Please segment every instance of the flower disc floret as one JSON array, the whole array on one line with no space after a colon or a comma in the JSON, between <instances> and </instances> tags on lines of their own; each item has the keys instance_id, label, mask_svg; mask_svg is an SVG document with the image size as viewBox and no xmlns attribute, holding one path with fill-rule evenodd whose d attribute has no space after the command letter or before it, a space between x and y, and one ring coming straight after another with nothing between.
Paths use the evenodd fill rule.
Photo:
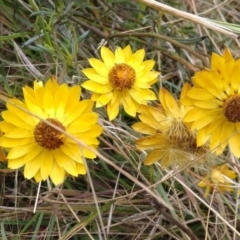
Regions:
<instances>
[{"instance_id":1,"label":"flower disc floret","mask_svg":"<svg viewBox=\"0 0 240 240\"><path fill-rule=\"evenodd\" d=\"M40 121L36 126L34 130L34 137L36 142L42 147L48 150L52 150L57 149L63 144L64 144L65 139L65 135L47 124L46 122ZM50 119L45 119L49 122L53 124L63 130L65 130L65 127L57 120L49 118Z\"/></svg>"},{"instance_id":2,"label":"flower disc floret","mask_svg":"<svg viewBox=\"0 0 240 240\"><path fill-rule=\"evenodd\" d=\"M127 64L123 63L119 63L121 64L117 64L109 71L108 80L109 78L109 82L113 88L120 90L118 91L122 91L125 89L131 89L131 88L134 84L136 79L136 75L135 71L132 67Z\"/></svg>"},{"instance_id":3,"label":"flower disc floret","mask_svg":"<svg viewBox=\"0 0 240 240\"><path fill-rule=\"evenodd\" d=\"M229 96L231 97L227 98L225 102L224 101L223 111L226 118L229 122L235 123L240 122L240 96L238 93L237 95Z\"/></svg>"}]
</instances>

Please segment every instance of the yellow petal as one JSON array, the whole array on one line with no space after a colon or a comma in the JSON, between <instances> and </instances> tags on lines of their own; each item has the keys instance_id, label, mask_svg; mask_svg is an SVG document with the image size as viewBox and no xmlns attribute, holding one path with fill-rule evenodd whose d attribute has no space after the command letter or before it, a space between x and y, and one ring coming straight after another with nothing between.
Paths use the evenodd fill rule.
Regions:
<instances>
[{"instance_id":1,"label":"yellow petal","mask_svg":"<svg viewBox=\"0 0 240 240\"><path fill-rule=\"evenodd\" d=\"M33 135L33 131L27 130L28 129L17 128L15 127L13 128L9 131L7 133L6 132L4 136L10 138L25 138L34 137Z\"/></svg>"},{"instance_id":2,"label":"yellow petal","mask_svg":"<svg viewBox=\"0 0 240 240\"><path fill-rule=\"evenodd\" d=\"M219 118L218 120L212 123L207 126L206 127L206 133L209 134L211 134L214 130L215 132L215 130L219 125L224 124L222 123L226 120L223 118Z\"/></svg>"},{"instance_id":3,"label":"yellow petal","mask_svg":"<svg viewBox=\"0 0 240 240\"><path fill-rule=\"evenodd\" d=\"M65 109L68 99L74 97L74 96L69 95L69 86L68 88L67 84L62 84L58 89L55 94L54 98L54 102L53 102L55 109L55 115L58 120L60 120L66 113Z\"/></svg>"},{"instance_id":4,"label":"yellow petal","mask_svg":"<svg viewBox=\"0 0 240 240\"><path fill-rule=\"evenodd\" d=\"M38 157L37 157L32 160L26 163L24 169L24 176L25 178L30 179L37 173L40 168L42 164L42 163Z\"/></svg>"},{"instance_id":5,"label":"yellow petal","mask_svg":"<svg viewBox=\"0 0 240 240\"><path fill-rule=\"evenodd\" d=\"M6 121L2 121L1 123L0 121L0 127L1 131L5 133L11 131L14 127L15 129L15 125L12 124Z\"/></svg>"},{"instance_id":6,"label":"yellow petal","mask_svg":"<svg viewBox=\"0 0 240 240\"><path fill-rule=\"evenodd\" d=\"M225 182L223 174L219 171L217 169L213 169L211 172L211 176L210 176L212 181L214 182L212 183L218 183L216 184L220 183L224 183Z\"/></svg>"},{"instance_id":7,"label":"yellow petal","mask_svg":"<svg viewBox=\"0 0 240 240\"><path fill-rule=\"evenodd\" d=\"M132 99L129 95L130 94L125 94L124 99L123 97L122 101L124 108L124 110L131 116L135 117L136 115L136 108L135 104Z\"/></svg>"},{"instance_id":8,"label":"yellow petal","mask_svg":"<svg viewBox=\"0 0 240 240\"><path fill-rule=\"evenodd\" d=\"M142 122L138 122L133 125L132 126L132 127L134 130L144 134L152 135L156 133L156 129Z\"/></svg>"},{"instance_id":9,"label":"yellow petal","mask_svg":"<svg viewBox=\"0 0 240 240\"><path fill-rule=\"evenodd\" d=\"M155 61L153 60L147 60L142 63L142 65L143 63L145 67L144 68L145 73L146 72L150 72L153 68L155 64ZM159 76L159 73L158 74Z\"/></svg>"},{"instance_id":10,"label":"yellow petal","mask_svg":"<svg viewBox=\"0 0 240 240\"><path fill-rule=\"evenodd\" d=\"M40 155L38 157L40 162L42 163L40 169L41 178L42 180L46 180L49 176L52 170L53 162L54 160L52 155L50 151L45 151L47 150L43 151L42 151Z\"/></svg>"},{"instance_id":11,"label":"yellow petal","mask_svg":"<svg viewBox=\"0 0 240 240\"><path fill-rule=\"evenodd\" d=\"M34 96L29 93L28 88L25 87L23 90L24 96L25 101L28 108L30 112L31 112L35 114L40 117L44 118L45 116L43 109L44 108L43 103L44 89L42 89L41 94L39 90L38 93L39 95L36 96L40 99L38 101Z\"/></svg>"},{"instance_id":12,"label":"yellow petal","mask_svg":"<svg viewBox=\"0 0 240 240\"><path fill-rule=\"evenodd\" d=\"M215 98L214 97L211 93L210 94L207 90L193 87L188 93L187 96L193 99L207 100L211 100Z\"/></svg>"},{"instance_id":13,"label":"yellow petal","mask_svg":"<svg viewBox=\"0 0 240 240\"><path fill-rule=\"evenodd\" d=\"M144 89L143 92L144 99L150 101L157 100L157 98L154 92L148 89Z\"/></svg>"},{"instance_id":14,"label":"yellow petal","mask_svg":"<svg viewBox=\"0 0 240 240\"><path fill-rule=\"evenodd\" d=\"M191 129L196 129L198 130L204 127L205 127L211 123L217 122L218 120L222 118L222 116L220 115L215 115L217 116L212 115L208 116L209 115L204 115L207 117L204 117L198 120L194 121L191 127Z\"/></svg>"},{"instance_id":15,"label":"yellow petal","mask_svg":"<svg viewBox=\"0 0 240 240\"><path fill-rule=\"evenodd\" d=\"M133 88L129 90L129 93L132 98L138 103L140 104L144 104L146 101L147 100L156 100L156 96L151 90L147 89L141 89L133 87Z\"/></svg>"},{"instance_id":16,"label":"yellow petal","mask_svg":"<svg viewBox=\"0 0 240 240\"><path fill-rule=\"evenodd\" d=\"M238 60L230 75L230 80L232 89L236 92L239 90L239 86L240 78L239 73L240 65L240 61Z\"/></svg>"},{"instance_id":17,"label":"yellow petal","mask_svg":"<svg viewBox=\"0 0 240 240\"><path fill-rule=\"evenodd\" d=\"M14 159L19 158L27 154L32 148L36 147L36 142L32 142L32 143L20 146L15 146L17 147L11 148L11 149L8 153L8 159Z\"/></svg>"},{"instance_id":18,"label":"yellow petal","mask_svg":"<svg viewBox=\"0 0 240 240\"><path fill-rule=\"evenodd\" d=\"M81 132L75 134L76 137L83 140L84 142L89 143L88 141L92 140L96 141L97 140L93 140L101 134L103 130L102 131L102 127L96 124L92 128L87 131Z\"/></svg>"},{"instance_id":19,"label":"yellow petal","mask_svg":"<svg viewBox=\"0 0 240 240\"><path fill-rule=\"evenodd\" d=\"M222 59L223 57L225 61L234 60L234 59L229 49L226 47L223 52L222 57Z\"/></svg>"},{"instance_id":20,"label":"yellow petal","mask_svg":"<svg viewBox=\"0 0 240 240\"><path fill-rule=\"evenodd\" d=\"M43 150L43 148L41 146L37 145L36 146L30 149L29 149L28 153L24 156L24 161L27 162L28 162L38 157L38 156Z\"/></svg>"},{"instance_id":21,"label":"yellow petal","mask_svg":"<svg viewBox=\"0 0 240 240\"><path fill-rule=\"evenodd\" d=\"M66 114L70 114L72 111L72 109L76 108L77 104L78 105L81 93L81 89L80 86L74 85L76 86L71 87L69 90L69 96L67 100L67 102L65 108Z\"/></svg>"},{"instance_id":22,"label":"yellow petal","mask_svg":"<svg viewBox=\"0 0 240 240\"><path fill-rule=\"evenodd\" d=\"M167 139L163 136L165 135L157 135L156 133L156 135L145 137L137 140L136 142L137 148L141 150L152 149L161 147L162 148L168 143Z\"/></svg>"},{"instance_id":23,"label":"yellow petal","mask_svg":"<svg viewBox=\"0 0 240 240\"><path fill-rule=\"evenodd\" d=\"M112 97L111 102L109 102L107 106L107 110L108 116L110 121L114 119L118 114L119 113L120 101L122 97L122 93L117 90L116 89L113 93Z\"/></svg>"},{"instance_id":24,"label":"yellow petal","mask_svg":"<svg viewBox=\"0 0 240 240\"><path fill-rule=\"evenodd\" d=\"M80 151L80 147L75 143L66 142L62 145L61 146L59 150L61 151L67 156L77 162L82 163L82 159Z\"/></svg>"},{"instance_id":25,"label":"yellow petal","mask_svg":"<svg viewBox=\"0 0 240 240\"><path fill-rule=\"evenodd\" d=\"M8 160L8 168L13 169L17 169L25 165L26 164L26 160L25 162L24 157L19 157L21 158L9 159Z\"/></svg>"},{"instance_id":26,"label":"yellow petal","mask_svg":"<svg viewBox=\"0 0 240 240\"><path fill-rule=\"evenodd\" d=\"M157 162L161 160L163 150L157 150L159 149L155 150L154 150L151 152L150 153L144 161L144 165L150 165Z\"/></svg>"},{"instance_id":27,"label":"yellow petal","mask_svg":"<svg viewBox=\"0 0 240 240\"><path fill-rule=\"evenodd\" d=\"M98 117L99 116L95 113L87 113L89 114L84 114L79 117L79 118L74 121L68 126L67 131L72 134L83 132L85 132L89 130L93 127L93 125L97 123Z\"/></svg>"},{"instance_id":28,"label":"yellow petal","mask_svg":"<svg viewBox=\"0 0 240 240\"><path fill-rule=\"evenodd\" d=\"M53 93L49 91L51 90L46 89L45 93L43 97L44 110L46 114L47 117L49 118L53 118L55 117L55 113L54 100Z\"/></svg>"},{"instance_id":29,"label":"yellow petal","mask_svg":"<svg viewBox=\"0 0 240 240\"><path fill-rule=\"evenodd\" d=\"M14 112L8 111L3 111L2 114L2 116L5 121L10 123L18 127L24 128L32 130L34 126L30 125L17 116Z\"/></svg>"},{"instance_id":30,"label":"yellow petal","mask_svg":"<svg viewBox=\"0 0 240 240\"><path fill-rule=\"evenodd\" d=\"M206 109L203 109L195 107L194 108L188 111L185 115L183 120L185 121L183 122L192 122L200 119L204 117L204 115L205 117L207 112Z\"/></svg>"},{"instance_id":31,"label":"yellow petal","mask_svg":"<svg viewBox=\"0 0 240 240\"><path fill-rule=\"evenodd\" d=\"M210 89L210 87L206 90L209 90L207 91L213 95L213 96L221 101L225 101L223 100L227 98L227 93L226 95L225 91L221 91L221 90L214 87L211 87Z\"/></svg>"},{"instance_id":32,"label":"yellow petal","mask_svg":"<svg viewBox=\"0 0 240 240\"><path fill-rule=\"evenodd\" d=\"M83 152L83 156L86 158L91 159L95 159L96 158L96 154L92 152L92 151L85 148L81 149L83 150L79 150Z\"/></svg>"},{"instance_id":33,"label":"yellow petal","mask_svg":"<svg viewBox=\"0 0 240 240\"><path fill-rule=\"evenodd\" d=\"M59 166L65 170L65 171L74 176L77 176L78 174L76 170L76 165L74 161L70 157L66 155L62 152L58 150L53 150L52 153L54 157L55 160Z\"/></svg>"},{"instance_id":34,"label":"yellow petal","mask_svg":"<svg viewBox=\"0 0 240 240\"><path fill-rule=\"evenodd\" d=\"M193 79L194 85L198 88L209 89L207 88L215 87L214 82L211 80L214 80L214 78L221 79L220 75L217 72L215 73L208 70L203 70L201 71L196 73Z\"/></svg>"},{"instance_id":35,"label":"yellow petal","mask_svg":"<svg viewBox=\"0 0 240 240\"><path fill-rule=\"evenodd\" d=\"M105 85L109 83L108 76L102 76L96 73L96 71L92 68L85 68L87 69L83 69L82 72L90 79L88 80L92 80L92 81L100 84Z\"/></svg>"},{"instance_id":36,"label":"yellow petal","mask_svg":"<svg viewBox=\"0 0 240 240\"><path fill-rule=\"evenodd\" d=\"M55 77L53 77L49 78L46 82L45 87L46 90L47 88L50 92L54 93L58 90L59 86Z\"/></svg>"},{"instance_id":37,"label":"yellow petal","mask_svg":"<svg viewBox=\"0 0 240 240\"><path fill-rule=\"evenodd\" d=\"M220 65L224 63L225 61L223 57L213 52L211 58L211 69L213 70L217 70L219 66Z\"/></svg>"},{"instance_id":38,"label":"yellow petal","mask_svg":"<svg viewBox=\"0 0 240 240\"><path fill-rule=\"evenodd\" d=\"M150 88L150 85L147 83L143 81L139 81L138 78L133 87L134 88L137 90L140 88L141 90L141 88L146 89Z\"/></svg>"},{"instance_id":39,"label":"yellow petal","mask_svg":"<svg viewBox=\"0 0 240 240\"><path fill-rule=\"evenodd\" d=\"M197 107L205 109L217 109L219 108L219 104L213 101L208 100L210 101L208 101L194 100L194 105Z\"/></svg>"},{"instance_id":40,"label":"yellow petal","mask_svg":"<svg viewBox=\"0 0 240 240\"><path fill-rule=\"evenodd\" d=\"M127 59L126 63L130 65L134 65L136 66L140 64L141 64L142 60L143 61L145 54L145 50L143 49L141 49L137 51L133 54L132 55L129 59Z\"/></svg>"},{"instance_id":41,"label":"yellow petal","mask_svg":"<svg viewBox=\"0 0 240 240\"><path fill-rule=\"evenodd\" d=\"M116 118L119 113L119 107L117 108L113 107L111 103L108 103L107 108L107 113L110 121L111 121Z\"/></svg>"},{"instance_id":42,"label":"yellow petal","mask_svg":"<svg viewBox=\"0 0 240 240\"><path fill-rule=\"evenodd\" d=\"M227 176L227 177L231 179L235 179L237 177L237 173L235 171L227 170L227 172L225 171L223 171L223 174Z\"/></svg>"},{"instance_id":43,"label":"yellow petal","mask_svg":"<svg viewBox=\"0 0 240 240\"><path fill-rule=\"evenodd\" d=\"M108 48L103 46L100 51L101 51L101 56L105 65L108 69L111 69L114 65L114 57L115 57L113 52Z\"/></svg>"},{"instance_id":44,"label":"yellow petal","mask_svg":"<svg viewBox=\"0 0 240 240\"><path fill-rule=\"evenodd\" d=\"M234 136L237 132L237 130L235 124L228 121L224 121L221 125L221 137L222 141L224 141L228 142L230 138Z\"/></svg>"},{"instance_id":45,"label":"yellow petal","mask_svg":"<svg viewBox=\"0 0 240 240\"><path fill-rule=\"evenodd\" d=\"M117 49L115 51L115 56L114 63L118 64L119 63L125 63L126 59L125 61L125 57L124 52L121 47L117 47Z\"/></svg>"},{"instance_id":46,"label":"yellow petal","mask_svg":"<svg viewBox=\"0 0 240 240\"><path fill-rule=\"evenodd\" d=\"M123 50L125 58L125 59L129 59L132 55L132 50L130 46L131 45L127 45Z\"/></svg>"},{"instance_id":47,"label":"yellow petal","mask_svg":"<svg viewBox=\"0 0 240 240\"><path fill-rule=\"evenodd\" d=\"M208 136L206 128L204 128L197 131L197 145L198 147L204 145L207 141L209 138L209 134Z\"/></svg>"},{"instance_id":48,"label":"yellow petal","mask_svg":"<svg viewBox=\"0 0 240 240\"><path fill-rule=\"evenodd\" d=\"M161 110L161 109L156 108L149 106L148 107L149 112L158 123L160 123L165 120L166 120L166 117Z\"/></svg>"},{"instance_id":49,"label":"yellow petal","mask_svg":"<svg viewBox=\"0 0 240 240\"><path fill-rule=\"evenodd\" d=\"M24 104L19 101L14 100L16 99L11 99L7 105L7 107L9 111L6 111L2 112L2 115L5 120L12 123L12 121L8 118L11 117L7 114L12 114L13 117L15 114L16 122L14 125L20 126L18 124L18 119L21 119L23 123L22 125L26 125L26 124L31 126L35 126L36 122L32 116L30 114L26 113L25 112L10 104L10 102L22 108L27 111L29 111L28 110L25 104ZM15 120L14 118L13 120Z\"/></svg>"},{"instance_id":50,"label":"yellow petal","mask_svg":"<svg viewBox=\"0 0 240 240\"><path fill-rule=\"evenodd\" d=\"M91 100L93 101L97 101L97 100L101 95L102 94L96 93L93 92L91 96Z\"/></svg>"},{"instance_id":51,"label":"yellow petal","mask_svg":"<svg viewBox=\"0 0 240 240\"><path fill-rule=\"evenodd\" d=\"M221 154L223 150L221 147L221 146L223 143L223 141L221 139L221 127L216 128L213 132L212 132L210 140L210 149L215 151L217 154Z\"/></svg>"},{"instance_id":52,"label":"yellow petal","mask_svg":"<svg viewBox=\"0 0 240 240\"><path fill-rule=\"evenodd\" d=\"M96 104L97 109L99 107L100 107L104 106L109 103L112 97L113 93L111 92L103 94L97 99Z\"/></svg>"},{"instance_id":53,"label":"yellow petal","mask_svg":"<svg viewBox=\"0 0 240 240\"><path fill-rule=\"evenodd\" d=\"M203 180L198 183L198 186L202 188L206 187L208 183L209 184L210 184L207 177L206 176Z\"/></svg>"},{"instance_id":54,"label":"yellow petal","mask_svg":"<svg viewBox=\"0 0 240 240\"><path fill-rule=\"evenodd\" d=\"M175 118L179 118L181 113L180 110L180 109L176 101L173 97L166 89L162 88L160 91L160 100L165 110L167 115L173 116Z\"/></svg>"},{"instance_id":55,"label":"yellow petal","mask_svg":"<svg viewBox=\"0 0 240 240\"><path fill-rule=\"evenodd\" d=\"M65 176L65 170L62 168L55 162L54 164L53 162L52 172L51 170L50 177L52 181L55 185L59 185L59 184L63 183Z\"/></svg>"},{"instance_id":56,"label":"yellow petal","mask_svg":"<svg viewBox=\"0 0 240 240\"><path fill-rule=\"evenodd\" d=\"M86 173L86 168L84 164L78 163L77 162L76 166L78 174L85 175Z\"/></svg>"},{"instance_id":57,"label":"yellow petal","mask_svg":"<svg viewBox=\"0 0 240 240\"><path fill-rule=\"evenodd\" d=\"M109 70L103 62L99 60L94 58L89 58L91 59L88 59L90 64L99 75L106 77L108 76Z\"/></svg>"},{"instance_id":58,"label":"yellow petal","mask_svg":"<svg viewBox=\"0 0 240 240\"><path fill-rule=\"evenodd\" d=\"M26 138L20 138L16 139L12 138L8 138L4 136L3 135L0 139L0 146L6 148L11 148L24 145L33 143L34 141L35 143L35 139L32 137L28 138L24 137Z\"/></svg>"},{"instance_id":59,"label":"yellow petal","mask_svg":"<svg viewBox=\"0 0 240 240\"><path fill-rule=\"evenodd\" d=\"M181 99L185 97L191 88L191 85L189 83L185 83L182 88L180 98Z\"/></svg>"},{"instance_id":60,"label":"yellow petal","mask_svg":"<svg viewBox=\"0 0 240 240\"><path fill-rule=\"evenodd\" d=\"M157 130L161 130L162 129L166 126L167 122L166 116L164 119L163 117L161 121L155 121L157 120L149 115L145 114L144 115L140 115L139 118L142 122L148 125Z\"/></svg>"},{"instance_id":61,"label":"yellow petal","mask_svg":"<svg viewBox=\"0 0 240 240\"><path fill-rule=\"evenodd\" d=\"M87 112L92 109L94 102L89 100L84 100L80 102L79 102L75 109L73 109L70 115L64 119L62 123L64 126L68 126L71 122L75 121L83 112Z\"/></svg>"},{"instance_id":62,"label":"yellow petal","mask_svg":"<svg viewBox=\"0 0 240 240\"><path fill-rule=\"evenodd\" d=\"M38 183L43 180L41 175L41 171L39 169L36 174L34 176L35 181Z\"/></svg>"},{"instance_id":63,"label":"yellow petal","mask_svg":"<svg viewBox=\"0 0 240 240\"><path fill-rule=\"evenodd\" d=\"M190 98L186 96L182 98L181 97L180 102L181 104L187 107L192 107L193 105L193 101L194 103L193 99Z\"/></svg>"},{"instance_id":64,"label":"yellow petal","mask_svg":"<svg viewBox=\"0 0 240 240\"><path fill-rule=\"evenodd\" d=\"M157 77L159 76L159 72L153 71L149 72L143 72L143 75L140 71L140 73L138 73L137 77L137 81L140 82L145 82L149 84L150 85L151 85L157 81Z\"/></svg>"},{"instance_id":65,"label":"yellow petal","mask_svg":"<svg viewBox=\"0 0 240 240\"><path fill-rule=\"evenodd\" d=\"M239 146L240 140L240 135L239 133L230 138L229 142L229 146L232 153L238 158L240 157L240 144Z\"/></svg>"},{"instance_id":66,"label":"yellow petal","mask_svg":"<svg viewBox=\"0 0 240 240\"><path fill-rule=\"evenodd\" d=\"M230 85L231 83L231 76L234 70L235 65L235 61L233 58L232 60L226 61L223 65L222 67L221 65L221 72L222 80L228 84L226 85Z\"/></svg>"},{"instance_id":67,"label":"yellow petal","mask_svg":"<svg viewBox=\"0 0 240 240\"><path fill-rule=\"evenodd\" d=\"M85 82L82 85L82 87L87 89L88 90L98 93L102 94L107 93L113 90L112 86L108 83L105 85L94 82L90 80Z\"/></svg>"}]
</instances>

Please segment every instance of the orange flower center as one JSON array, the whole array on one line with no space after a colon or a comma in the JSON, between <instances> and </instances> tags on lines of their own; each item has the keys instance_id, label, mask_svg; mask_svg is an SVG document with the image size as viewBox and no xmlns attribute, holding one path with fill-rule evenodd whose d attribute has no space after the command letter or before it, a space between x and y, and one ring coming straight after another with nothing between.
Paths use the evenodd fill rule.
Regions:
<instances>
[{"instance_id":1,"label":"orange flower center","mask_svg":"<svg viewBox=\"0 0 240 240\"><path fill-rule=\"evenodd\" d=\"M65 139L65 135L61 133L44 122L40 121L36 126L34 130L34 137L36 142L42 147L48 150L53 150L58 148L64 143ZM65 128L58 120L50 118L47 119L47 121L64 130L65 130Z\"/></svg>"},{"instance_id":2,"label":"orange flower center","mask_svg":"<svg viewBox=\"0 0 240 240\"><path fill-rule=\"evenodd\" d=\"M120 64L116 64L110 71L108 75L108 79L112 87L121 91L125 89L129 89L134 85L136 78L136 73L134 69L130 66L128 64L122 63L118 63Z\"/></svg>"},{"instance_id":3,"label":"orange flower center","mask_svg":"<svg viewBox=\"0 0 240 240\"><path fill-rule=\"evenodd\" d=\"M225 101L223 109L225 117L227 118L227 120L233 123L240 122L240 95L236 94L236 95L231 96Z\"/></svg>"}]
</instances>

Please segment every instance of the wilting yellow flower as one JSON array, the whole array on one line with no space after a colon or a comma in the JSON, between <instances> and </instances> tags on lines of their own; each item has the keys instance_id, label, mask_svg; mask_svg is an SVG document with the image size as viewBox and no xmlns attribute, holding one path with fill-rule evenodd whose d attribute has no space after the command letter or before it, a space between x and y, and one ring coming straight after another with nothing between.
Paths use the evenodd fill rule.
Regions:
<instances>
[{"instance_id":1,"label":"wilting yellow flower","mask_svg":"<svg viewBox=\"0 0 240 240\"><path fill-rule=\"evenodd\" d=\"M66 174L74 176L78 176L78 174L86 174L86 169L82 158L88 158L92 159L96 157L94 153L83 147L81 147L73 140L36 118L16 107L18 106L32 113L49 122L77 138L90 147L96 148L99 143L96 138L101 134L102 128L97 124L98 116L96 113L92 112L93 102L89 100L79 101L81 90L79 86L68 87L67 84L59 85L54 78L48 80L44 87L42 82L35 81L33 89L27 86L23 87L24 102L16 99L10 99L7 105L7 110L2 112L2 116L4 120L0 123L0 128L4 134L0 139L0 146L10 149L7 157L8 161L8 167L11 169L17 169L24 166L24 174L25 178L30 179L34 177L36 181L46 180L49 176L55 185L59 184L63 182Z\"/></svg>"},{"instance_id":2,"label":"wilting yellow flower","mask_svg":"<svg viewBox=\"0 0 240 240\"><path fill-rule=\"evenodd\" d=\"M211 191L214 189L216 189L221 192L227 191L229 192L233 191L233 186L232 188L233 183L232 179L235 179L237 176L236 172L231 170L229 170L229 168L226 163L223 165L219 166L212 169L209 175L209 176L204 177L203 180L198 183L198 186L202 188L206 188L204 195L206 198L210 192Z\"/></svg>"},{"instance_id":3,"label":"wilting yellow flower","mask_svg":"<svg viewBox=\"0 0 240 240\"><path fill-rule=\"evenodd\" d=\"M101 53L102 61L94 58L90 58L89 62L92 67L81 71L90 79L82 84L83 87L93 92L91 99L96 101L96 107L101 107L107 105L107 112L110 120L114 119L118 114L120 105L123 105L124 110L131 116L135 116L140 104L147 104L147 100L155 100L156 98L155 94L150 89L151 85L156 82L159 72L151 71L155 63L153 60L143 61L145 53L144 48L133 53L129 45L123 49L118 47L114 53L106 47L101 47Z\"/></svg>"},{"instance_id":4,"label":"wilting yellow flower","mask_svg":"<svg viewBox=\"0 0 240 240\"><path fill-rule=\"evenodd\" d=\"M141 150L153 149L148 155L144 162L145 165L149 165L161 160L162 167L180 166L184 166L194 159L206 153L205 148L197 148L195 136L183 122L183 118L189 109L186 108L170 94L166 89L162 88L159 93L159 98L162 106L153 107L149 106L142 106L142 110L139 118L141 121L132 126L134 130L149 135L136 141L137 148ZM181 98L184 97L190 88L190 84L185 84L181 93Z\"/></svg>"},{"instance_id":5,"label":"wilting yellow flower","mask_svg":"<svg viewBox=\"0 0 240 240\"><path fill-rule=\"evenodd\" d=\"M229 144L230 149L236 157L240 157L240 132L239 134L240 126L240 59L235 61L227 48L226 48L221 56L214 53L212 54L211 65L211 70L205 69L196 73L193 79L194 86L187 94L186 98L182 99L182 104L194 107L184 116L184 121L192 124L191 128L197 130L197 145L200 146L210 140L210 149L215 150L218 155L223 152L227 144Z\"/></svg>"},{"instance_id":6,"label":"wilting yellow flower","mask_svg":"<svg viewBox=\"0 0 240 240\"><path fill-rule=\"evenodd\" d=\"M189 109L180 104L166 89L162 88L159 92L159 99L162 104L155 107L147 106L141 106L141 113L138 118L142 121L133 125L134 129L142 133L149 134L162 133L166 134L169 138L184 138L185 135L189 136L190 132L187 126L183 122L183 118ZM187 82L182 89L180 98L184 97L191 87Z\"/></svg>"}]
</instances>

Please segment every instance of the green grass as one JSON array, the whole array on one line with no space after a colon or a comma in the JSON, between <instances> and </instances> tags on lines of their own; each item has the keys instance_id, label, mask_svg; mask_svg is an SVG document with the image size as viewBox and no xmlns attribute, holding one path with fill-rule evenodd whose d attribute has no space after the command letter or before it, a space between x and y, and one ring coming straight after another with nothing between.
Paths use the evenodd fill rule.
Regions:
<instances>
[{"instance_id":1,"label":"green grass","mask_svg":"<svg viewBox=\"0 0 240 240\"><path fill-rule=\"evenodd\" d=\"M101 143L98 150L102 157L89 164L91 183L86 175L75 178L69 177L59 189L48 182L42 182L38 199L36 199L38 186L34 181L24 179L22 169L15 171L6 169L7 163L0 163L0 239L18 240L37 239L85 240L92 239L126 240L135 239L184 239L207 239L222 239L227 240L240 239L239 203L236 194L223 194L215 192L204 199L203 190L197 187L200 176L189 171L172 172L164 171L156 166L143 166L144 153L135 149L134 141L139 135L130 127L138 118L131 118L122 112L119 118L109 123L104 109L96 109L101 117L101 123L104 127L104 134L99 138ZM191 82L191 77L197 71L210 65L210 56L212 52L221 53L225 46L229 47L235 57L240 58L239 42L237 38L240 18L239 14L240 6L238 0L224 1L203 0L187 1L164 0L160 3L209 19L235 31L236 36L228 30L219 31L205 26L203 20L185 19L177 13L170 14L161 8L156 9L147 1L112 0L94 1L89 0L55 1L30 0L26 1L0 0L0 95L22 99L22 86L27 85L31 86L35 79L45 81L51 76L57 76L59 83L82 84L86 78L80 70L89 66L87 59L91 57L99 57L99 47L104 44L113 49L119 46L123 47L130 44L134 50L145 48L147 59L154 59L156 64L154 69L161 72L161 79L153 88L156 93L162 85L177 96L184 82ZM169 207L168 209L149 196L150 193ZM83 89L83 97L88 98L90 93ZM5 103L1 102L1 110L5 110ZM38 201L35 214L33 211L36 200Z\"/></svg>"}]
</instances>

